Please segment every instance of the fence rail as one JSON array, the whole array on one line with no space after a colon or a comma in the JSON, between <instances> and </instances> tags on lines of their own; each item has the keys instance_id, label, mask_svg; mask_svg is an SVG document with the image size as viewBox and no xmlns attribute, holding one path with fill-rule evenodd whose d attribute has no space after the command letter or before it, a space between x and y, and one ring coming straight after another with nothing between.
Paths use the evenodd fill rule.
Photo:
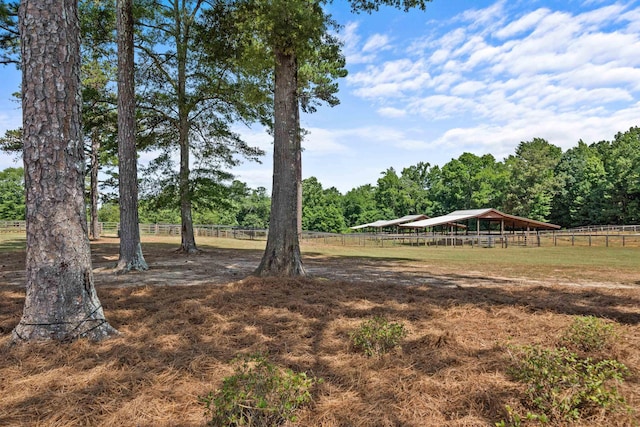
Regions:
<instances>
[{"instance_id":1,"label":"fence rail","mask_svg":"<svg viewBox=\"0 0 640 427\"><path fill-rule=\"evenodd\" d=\"M597 247L640 247L640 233L587 233L567 232L516 234L472 234L466 235L444 234L407 234L365 233L337 234L304 232L301 240L311 243L351 246L391 247L396 246L420 246L483 247L488 248L499 247L503 248L518 247L582 246Z\"/></svg>"},{"instance_id":2,"label":"fence rail","mask_svg":"<svg viewBox=\"0 0 640 427\"><path fill-rule=\"evenodd\" d=\"M589 225L562 230L555 233L586 233L591 234L632 233L640 233L640 225ZM540 233L549 233L547 231Z\"/></svg>"},{"instance_id":3,"label":"fence rail","mask_svg":"<svg viewBox=\"0 0 640 427\"><path fill-rule=\"evenodd\" d=\"M419 234L411 233L396 234L380 233L351 233L345 234L314 232L302 232L301 242L332 245L389 247L402 246L501 247L578 246L603 247L640 247L640 225L623 225L621 226L593 226L555 231L546 231L517 234L471 234L467 235L424 233ZM252 240L267 240L268 229L252 229L223 225L194 225L194 234L198 237L210 237ZM141 235L176 236L181 235L181 226L177 224L140 224ZM26 233L26 221L0 221L0 233ZM118 236L119 223L100 223L100 235L114 237Z\"/></svg>"},{"instance_id":4,"label":"fence rail","mask_svg":"<svg viewBox=\"0 0 640 427\"><path fill-rule=\"evenodd\" d=\"M0 222L0 233L19 233L26 232L26 221L8 221L4 220Z\"/></svg>"}]
</instances>

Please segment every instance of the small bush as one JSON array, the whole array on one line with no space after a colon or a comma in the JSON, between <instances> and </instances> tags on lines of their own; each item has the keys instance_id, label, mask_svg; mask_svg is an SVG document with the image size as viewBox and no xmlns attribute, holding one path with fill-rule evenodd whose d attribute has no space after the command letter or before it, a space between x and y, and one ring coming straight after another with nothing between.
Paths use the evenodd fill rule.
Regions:
<instances>
[{"instance_id":1,"label":"small bush","mask_svg":"<svg viewBox=\"0 0 640 427\"><path fill-rule=\"evenodd\" d=\"M553 349L546 349L536 346L526 346L515 350L518 354L516 365L511 372L514 378L527 384L526 395L526 405L541 415L533 415L539 420L543 419L569 421L581 419L598 411L613 411L627 408L625 401L616 388L616 383L622 382L624 378L629 372L625 365L615 360L603 360L596 362L589 358L579 358L576 354L565 348Z\"/></svg>"},{"instance_id":2,"label":"small bush","mask_svg":"<svg viewBox=\"0 0 640 427\"><path fill-rule=\"evenodd\" d=\"M311 400L310 388L318 381L309 377L304 373L295 373L288 369L281 369L270 363L263 354L255 354L244 358L234 360L237 365L234 375L225 378L221 389L210 393L205 397L199 398L205 404L205 413L210 420L207 425L214 426L260 426L278 426L283 424L287 421L295 421L295 414L296 410Z\"/></svg>"},{"instance_id":3,"label":"small bush","mask_svg":"<svg viewBox=\"0 0 640 427\"><path fill-rule=\"evenodd\" d=\"M597 352L611 348L617 338L614 328L614 324L606 322L594 316L581 316L576 318L570 326L565 331L560 339L560 345L575 351L589 353Z\"/></svg>"},{"instance_id":4,"label":"small bush","mask_svg":"<svg viewBox=\"0 0 640 427\"><path fill-rule=\"evenodd\" d=\"M403 324L399 323L391 323L381 317L376 317L372 319L362 322L358 329L350 334L352 342L355 348L360 350L370 357L375 355L379 356L398 346L400 341L408 334Z\"/></svg>"},{"instance_id":5,"label":"small bush","mask_svg":"<svg viewBox=\"0 0 640 427\"><path fill-rule=\"evenodd\" d=\"M529 412L523 417L508 405L504 405L508 416L507 420L503 420L494 424L497 427L521 427L524 423L528 421L532 421L537 422L541 424L546 424L548 421L547 417L543 414L544 415L539 415Z\"/></svg>"}]
</instances>

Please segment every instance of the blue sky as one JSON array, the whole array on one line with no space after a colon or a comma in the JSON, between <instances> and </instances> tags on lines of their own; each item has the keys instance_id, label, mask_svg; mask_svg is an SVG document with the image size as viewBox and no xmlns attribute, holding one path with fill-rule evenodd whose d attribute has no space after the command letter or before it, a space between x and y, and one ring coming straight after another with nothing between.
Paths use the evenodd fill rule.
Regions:
<instances>
[{"instance_id":1,"label":"blue sky","mask_svg":"<svg viewBox=\"0 0 640 427\"><path fill-rule=\"evenodd\" d=\"M442 165L463 153L492 154L499 160L513 153L518 143L540 137L567 150L581 139L588 143L611 138L618 132L640 124L640 3L636 1L498 1L434 0L424 12L415 10L405 13L388 8L381 9L378 13L353 15L342 1L336 0L329 8L335 19L344 26L341 31L349 76L339 82L341 104L333 108L321 107L315 114L302 116L303 125L310 133L303 144L303 177L316 176L325 188L334 186L343 192L364 184L375 184L381 173L392 166L398 172L421 161ZM240 130L248 141L265 149L268 153L262 164L245 163L233 172L252 187L271 187L271 139L259 128ZM17 90L19 78L11 68L0 68L3 84L0 90L0 133L18 126L21 120L17 105L9 100L11 93ZM9 157L0 157L0 168L11 166Z\"/></svg>"}]
</instances>

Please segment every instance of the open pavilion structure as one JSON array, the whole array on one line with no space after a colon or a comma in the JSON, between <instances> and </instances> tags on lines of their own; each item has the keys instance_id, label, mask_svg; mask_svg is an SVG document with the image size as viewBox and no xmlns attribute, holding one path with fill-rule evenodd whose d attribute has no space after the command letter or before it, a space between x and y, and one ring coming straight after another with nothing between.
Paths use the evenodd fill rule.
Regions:
<instances>
[{"instance_id":1,"label":"open pavilion structure","mask_svg":"<svg viewBox=\"0 0 640 427\"><path fill-rule=\"evenodd\" d=\"M352 227L352 230L373 231L373 238L380 241L383 246L385 241L408 242L429 245L462 246L466 244L488 247L498 245L505 247L512 245L521 246L540 245L540 231L554 231L562 228L557 225L504 213L493 208L458 210L442 216L431 218L425 215L411 215L387 221L383 220Z\"/></svg>"},{"instance_id":2,"label":"open pavilion structure","mask_svg":"<svg viewBox=\"0 0 640 427\"><path fill-rule=\"evenodd\" d=\"M562 228L557 225L504 213L492 208L485 209L463 210L458 210L442 216L404 223L399 225L401 228L423 229L432 228L441 225L452 224L463 225L466 229L466 234L468 234L473 230L478 234L482 234L482 224L485 224L484 233L491 234L493 228L502 235L509 231L513 232L520 231L556 230Z\"/></svg>"}]
</instances>

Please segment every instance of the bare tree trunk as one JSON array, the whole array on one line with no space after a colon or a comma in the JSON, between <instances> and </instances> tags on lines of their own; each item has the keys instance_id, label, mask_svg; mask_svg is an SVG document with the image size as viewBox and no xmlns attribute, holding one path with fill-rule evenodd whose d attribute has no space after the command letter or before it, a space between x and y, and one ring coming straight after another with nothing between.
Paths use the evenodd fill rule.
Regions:
<instances>
[{"instance_id":1,"label":"bare tree trunk","mask_svg":"<svg viewBox=\"0 0 640 427\"><path fill-rule=\"evenodd\" d=\"M117 12L118 75L118 137L119 183L120 227L120 252L116 271L126 272L132 269L143 271L149 268L143 257L140 239L138 207L137 156L135 134L136 127L135 118L134 56L133 47L133 25L132 0L117 0L116 5Z\"/></svg>"},{"instance_id":2,"label":"bare tree trunk","mask_svg":"<svg viewBox=\"0 0 640 427\"><path fill-rule=\"evenodd\" d=\"M190 180L190 169L189 112L186 93L186 74L188 39L188 24L185 12L176 2L174 6L177 33L176 38L176 47L178 63L177 89L178 111L179 120L178 124L180 152L179 187L180 195L181 229L181 246L178 251L187 254L200 252L196 245L193 227Z\"/></svg>"},{"instance_id":3,"label":"bare tree trunk","mask_svg":"<svg viewBox=\"0 0 640 427\"><path fill-rule=\"evenodd\" d=\"M118 332L106 320L94 287L84 199L84 157L80 118L81 103L80 80L79 25L76 0L22 0L19 9L23 77L22 84L23 130L26 199L27 244L26 257L26 297L22 318L11 334L14 342L44 340L70 341L82 337L98 341Z\"/></svg>"},{"instance_id":4,"label":"bare tree trunk","mask_svg":"<svg viewBox=\"0 0 640 427\"><path fill-rule=\"evenodd\" d=\"M178 251L187 254L200 252L196 246L193 225L191 199L191 194L189 182L189 147L188 134L183 133L181 129L180 136L180 167L179 176L180 198L181 228L181 246Z\"/></svg>"},{"instance_id":5,"label":"bare tree trunk","mask_svg":"<svg viewBox=\"0 0 640 427\"><path fill-rule=\"evenodd\" d=\"M304 276L305 272L301 259L298 229L299 196L301 163L301 145L299 110L297 95L297 62L295 56L278 51L276 55L275 73L274 114L274 165L270 223L266 248L261 263L254 274L261 276Z\"/></svg>"},{"instance_id":6,"label":"bare tree trunk","mask_svg":"<svg viewBox=\"0 0 640 427\"><path fill-rule=\"evenodd\" d=\"M90 196L91 200L90 211L90 237L92 240L96 240L100 238L100 229L98 221L98 183L99 159L100 141L97 130L94 129L91 139L91 153L90 184Z\"/></svg>"}]
</instances>

